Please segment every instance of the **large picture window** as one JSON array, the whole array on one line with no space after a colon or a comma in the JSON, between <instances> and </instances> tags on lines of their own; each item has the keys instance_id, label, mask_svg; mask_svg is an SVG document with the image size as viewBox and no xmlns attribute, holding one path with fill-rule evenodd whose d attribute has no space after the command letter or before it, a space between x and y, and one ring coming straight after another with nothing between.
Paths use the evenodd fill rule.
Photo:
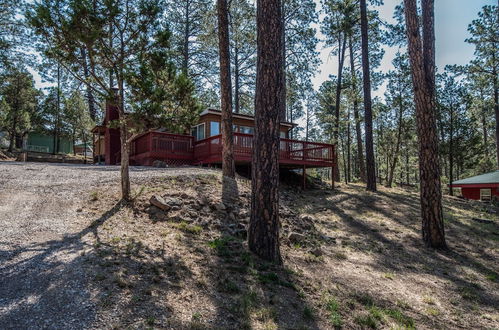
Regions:
<instances>
[{"instance_id":1,"label":"large picture window","mask_svg":"<svg viewBox=\"0 0 499 330\"><path fill-rule=\"evenodd\" d=\"M240 133L249 134L254 134L254 128L252 127L244 126L240 126Z\"/></svg>"},{"instance_id":2,"label":"large picture window","mask_svg":"<svg viewBox=\"0 0 499 330\"><path fill-rule=\"evenodd\" d=\"M205 138L205 125L206 124L202 123L192 128L192 136L194 136L195 140L201 140Z\"/></svg>"},{"instance_id":3,"label":"large picture window","mask_svg":"<svg viewBox=\"0 0 499 330\"><path fill-rule=\"evenodd\" d=\"M210 136L220 135L220 122L212 122L214 121L210 122Z\"/></svg>"}]
</instances>

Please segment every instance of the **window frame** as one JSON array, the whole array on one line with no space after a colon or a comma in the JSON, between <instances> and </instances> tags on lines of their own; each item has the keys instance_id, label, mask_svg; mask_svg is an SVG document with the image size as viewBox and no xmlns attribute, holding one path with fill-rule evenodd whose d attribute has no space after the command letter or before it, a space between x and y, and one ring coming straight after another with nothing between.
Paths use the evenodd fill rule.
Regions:
<instances>
[{"instance_id":1,"label":"window frame","mask_svg":"<svg viewBox=\"0 0 499 330\"><path fill-rule=\"evenodd\" d=\"M222 134L221 133L221 123L218 121L210 121L210 137L218 135ZM213 133L213 126L211 125L216 124L218 125L218 133L216 134Z\"/></svg>"},{"instance_id":2,"label":"window frame","mask_svg":"<svg viewBox=\"0 0 499 330\"><path fill-rule=\"evenodd\" d=\"M191 131L196 131L196 135L194 137L196 141L202 140L206 138L206 126L204 122L202 123L201 123L192 127ZM199 134L200 130L199 128L202 126L203 126L202 130L203 134L203 138L199 138ZM192 135L192 132L191 133Z\"/></svg>"},{"instance_id":3,"label":"window frame","mask_svg":"<svg viewBox=\"0 0 499 330\"><path fill-rule=\"evenodd\" d=\"M483 201L491 201L492 199L492 189L490 188L480 188L480 200ZM484 191L488 191L488 194L484 194L483 193ZM484 195L488 198L483 199Z\"/></svg>"}]
</instances>

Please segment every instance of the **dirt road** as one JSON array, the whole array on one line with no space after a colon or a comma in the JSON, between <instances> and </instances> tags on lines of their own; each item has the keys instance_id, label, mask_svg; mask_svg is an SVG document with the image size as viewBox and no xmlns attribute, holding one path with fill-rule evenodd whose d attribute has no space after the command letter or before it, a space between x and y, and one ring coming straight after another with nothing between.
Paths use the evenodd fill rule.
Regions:
<instances>
[{"instance_id":1,"label":"dirt road","mask_svg":"<svg viewBox=\"0 0 499 330\"><path fill-rule=\"evenodd\" d=\"M78 207L88 199L92 192L99 190L104 192L111 187L116 188L119 184L119 167L80 165L32 163L0 162L0 329L37 329L41 328L62 329L72 329L91 328L95 321L97 309L87 284L90 280L81 267L85 261L81 257L87 247L83 239L85 227L85 215L78 212ZM179 170L184 174L197 173L209 170L193 168L168 169L140 168L131 168L131 182L139 185L141 181L177 174Z\"/></svg>"}]
</instances>

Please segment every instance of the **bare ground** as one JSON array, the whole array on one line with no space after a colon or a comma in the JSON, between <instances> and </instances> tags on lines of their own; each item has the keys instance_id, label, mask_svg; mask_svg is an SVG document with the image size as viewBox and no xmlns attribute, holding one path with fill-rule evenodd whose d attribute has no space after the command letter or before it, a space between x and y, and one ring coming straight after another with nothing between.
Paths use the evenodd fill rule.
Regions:
<instances>
[{"instance_id":1,"label":"bare ground","mask_svg":"<svg viewBox=\"0 0 499 330\"><path fill-rule=\"evenodd\" d=\"M137 197L133 206L124 207L118 204L118 170L112 167L0 163L0 324L0 328L94 328L251 329L416 328L472 328L499 329L498 240L499 236L498 209L481 203L446 197L444 210L449 251L432 251L421 244L418 196L416 192L399 189L383 189L377 194L366 193L360 185L343 185L333 192L315 188L304 192L288 188L282 190L281 197L283 267L278 267L261 261L247 252L243 229L248 220L249 181L238 179L240 198L232 208L225 208L220 203L222 185L219 171L191 168L158 170L137 168L131 173ZM164 213L150 207L148 201L153 194L173 198L173 209ZM473 222L472 217L492 219L494 223ZM291 232L300 234L290 241L287 237Z\"/></svg>"}]
</instances>

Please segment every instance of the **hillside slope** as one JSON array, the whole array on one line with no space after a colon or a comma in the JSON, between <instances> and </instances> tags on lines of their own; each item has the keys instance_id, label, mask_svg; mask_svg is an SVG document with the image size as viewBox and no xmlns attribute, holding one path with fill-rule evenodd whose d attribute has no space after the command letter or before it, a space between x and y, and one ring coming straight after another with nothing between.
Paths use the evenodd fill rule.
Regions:
<instances>
[{"instance_id":1,"label":"hillside slope","mask_svg":"<svg viewBox=\"0 0 499 330\"><path fill-rule=\"evenodd\" d=\"M499 328L498 246L499 230L497 208L453 198L445 198L445 220L449 251L433 251L425 248L420 238L419 202L417 192L382 188L378 194L367 193L360 185L340 186L336 191L282 189L281 198L283 268L277 267L259 260L248 252L245 240L245 227L249 220L250 181L238 179L239 199L235 209L230 209L220 202L222 185L219 171L213 171L209 174L172 176L142 181L134 207L122 207L117 204L118 191L106 187L91 193L78 211L88 222L88 228L82 236L82 241L89 246L82 254L90 286L91 298L99 307L93 326L110 328L281 329L388 328ZM150 206L149 199L153 196L163 196L171 210L165 212ZM496 223L480 223L470 219L474 217L493 219Z\"/></svg>"}]
</instances>

